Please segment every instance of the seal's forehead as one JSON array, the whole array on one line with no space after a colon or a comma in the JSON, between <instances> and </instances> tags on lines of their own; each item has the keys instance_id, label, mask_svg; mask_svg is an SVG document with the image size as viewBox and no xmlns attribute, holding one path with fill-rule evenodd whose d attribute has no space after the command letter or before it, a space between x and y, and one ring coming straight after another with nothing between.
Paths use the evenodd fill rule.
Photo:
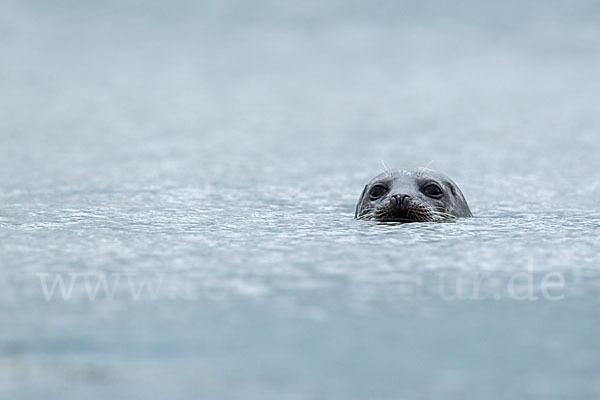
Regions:
<instances>
[{"instance_id":1,"label":"seal's forehead","mask_svg":"<svg viewBox=\"0 0 600 400\"><path fill-rule=\"evenodd\" d=\"M393 169L395 170L387 170L381 173L375 177L371 180L371 184L379 181L383 181L390 180L404 176L411 176L412 174L410 171Z\"/></svg>"},{"instance_id":2,"label":"seal's forehead","mask_svg":"<svg viewBox=\"0 0 600 400\"><path fill-rule=\"evenodd\" d=\"M394 181L394 184L411 182L415 181L415 174L413 171L405 170L388 170L379 174L375 177L369 182L369 186L372 186L378 183L384 183L390 186Z\"/></svg>"},{"instance_id":3,"label":"seal's forehead","mask_svg":"<svg viewBox=\"0 0 600 400\"><path fill-rule=\"evenodd\" d=\"M408 170L399 170L397 169L384 171L371 180L371 184L378 182L399 179L415 178L420 180L427 179L432 179L440 181L450 180L447 176L441 173L425 168L418 168L420 169Z\"/></svg>"},{"instance_id":4,"label":"seal's forehead","mask_svg":"<svg viewBox=\"0 0 600 400\"><path fill-rule=\"evenodd\" d=\"M417 178L424 179L433 179L441 182L444 181L448 181L449 179L445 174L426 168L420 168L413 171L413 172Z\"/></svg>"}]
</instances>

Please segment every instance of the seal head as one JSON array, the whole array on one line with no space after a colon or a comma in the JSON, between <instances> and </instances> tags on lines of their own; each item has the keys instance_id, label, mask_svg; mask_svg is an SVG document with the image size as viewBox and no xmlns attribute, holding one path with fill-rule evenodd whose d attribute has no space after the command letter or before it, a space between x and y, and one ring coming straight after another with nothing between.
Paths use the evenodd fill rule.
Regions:
<instances>
[{"instance_id":1,"label":"seal head","mask_svg":"<svg viewBox=\"0 0 600 400\"><path fill-rule=\"evenodd\" d=\"M393 170L384 172L373 179L365 186L357 205L355 215L356 219L403 222L442 222L472 216L471 212L464 196L456 184L444 174L427 169L420 169L407 171Z\"/></svg>"}]
</instances>

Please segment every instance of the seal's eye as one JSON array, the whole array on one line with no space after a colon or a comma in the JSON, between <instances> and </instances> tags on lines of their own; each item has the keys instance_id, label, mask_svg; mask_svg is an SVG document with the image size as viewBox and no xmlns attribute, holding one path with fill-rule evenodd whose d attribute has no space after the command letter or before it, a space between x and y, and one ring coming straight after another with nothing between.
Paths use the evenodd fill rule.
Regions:
<instances>
[{"instance_id":1,"label":"seal's eye","mask_svg":"<svg viewBox=\"0 0 600 400\"><path fill-rule=\"evenodd\" d=\"M421 190L424 194L430 197L435 198L441 198L443 194L441 188L436 184L434 182L423 187Z\"/></svg>"},{"instance_id":2,"label":"seal's eye","mask_svg":"<svg viewBox=\"0 0 600 400\"><path fill-rule=\"evenodd\" d=\"M374 200L383 196L388 192L388 188L381 184L379 184L372 187L369 193L370 198Z\"/></svg>"}]
</instances>

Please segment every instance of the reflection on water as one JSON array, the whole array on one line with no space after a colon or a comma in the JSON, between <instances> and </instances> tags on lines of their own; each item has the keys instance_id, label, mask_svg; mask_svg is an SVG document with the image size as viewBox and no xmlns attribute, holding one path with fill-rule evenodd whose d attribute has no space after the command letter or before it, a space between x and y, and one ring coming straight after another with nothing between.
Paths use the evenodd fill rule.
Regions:
<instances>
[{"instance_id":1,"label":"reflection on water","mask_svg":"<svg viewBox=\"0 0 600 400\"><path fill-rule=\"evenodd\" d=\"M592 3L474 2L410 4L403 2L357 3L332 0L291 5L278 2L158 3L7 2L0 18L0 106L0 347L0 398L123 398L314 399L481 398L594 398L600 396L600 351L595 335L598 325L600 197L597 175L599 77L598 7ZM455 223L388 225L353 220L354 208L364 184L384 166L400 168L429 167L448 173L464 191L475 217Z\"/></svg>"}]
</instances>

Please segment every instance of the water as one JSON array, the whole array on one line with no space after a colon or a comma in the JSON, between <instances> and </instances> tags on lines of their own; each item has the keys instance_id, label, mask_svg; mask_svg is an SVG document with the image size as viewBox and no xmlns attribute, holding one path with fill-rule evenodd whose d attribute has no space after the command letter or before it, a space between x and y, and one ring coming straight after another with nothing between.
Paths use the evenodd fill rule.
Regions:
<instances>
[{"instance_id":1,"label":"water","mask_svg":"<svg viewBox=\"0 0 600 400\"><path fill-rule=\"evenodd\" d=\"M140 398L289 399L515 399L591 399L600 396L600 348L597 338L600 283L600 224L598 172L600 76L599 8L591 2L473 2L412 4L400 2L363 3L330 1L297 3L197 2L3 2L0 18L0 256L0 399ZM365 183L384 168L381 162L398 169L428 166L451 175L464 192L476 218L448 224L381 225L353 220L354 207ZM58 276L74 286L66 298L52 284ZM92 291L105 278L109 291Z\"/></svg>"}]
</instances>

